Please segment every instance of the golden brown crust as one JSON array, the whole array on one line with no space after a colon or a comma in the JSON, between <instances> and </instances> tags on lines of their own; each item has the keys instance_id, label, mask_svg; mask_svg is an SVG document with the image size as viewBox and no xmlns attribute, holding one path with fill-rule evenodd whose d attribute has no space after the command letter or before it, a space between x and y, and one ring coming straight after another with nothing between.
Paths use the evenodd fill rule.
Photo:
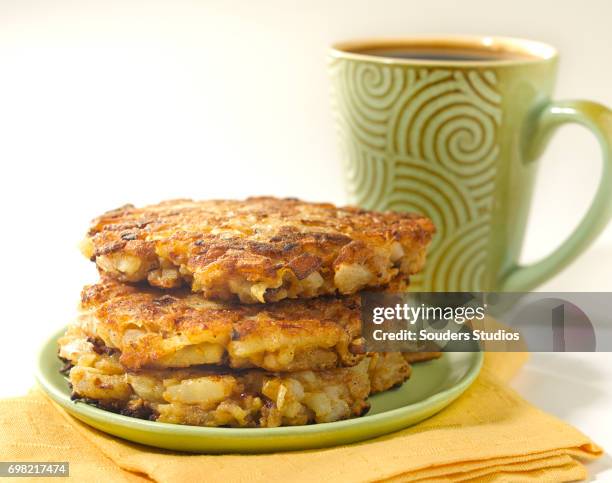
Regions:
<instances>
[{"instance_id":1,"label":"golden brown crust","mask_svg":"<svg viewBox=\"0 0 612 483\"><path fill-rule=\"evenodd\" d=\"M206 300L200 295L181 289L163 291L155 288L127 285L109 279L82 289L81 316L75 325L90 337L102 340L107 346L121 351L121 363L132 370L147 367L185 367L197 364L226 364L234 368L259 367L274 371L320 370L333 367L356 365L363 357L363 341L361 337L360 300L358 296L326 297L304 300L287 300L267 305L247 305L219 303Z\"/></svg>"},{"instance_id":2,"label":"golden brown crust","mask_svg":"<svg viewBox=\"0 0 612 483\"><path fill-rule=\"evenodd\" d=\"M205 426L254 427L272 427L336 421L362 415L370 407L366 401L369 389L366 360L354 367L317 372L306 371L276 374L255 370L235 372L217 372L200 368L131 372L127 372L113 361L112 356L101 356L94 366L76 365L69 370L73 399L82 399L106 409L127 415L169 423Z\"/></svg>"},{"instance_id":3,"label":"golden brown crust","mask_svg":"<svg viewBox=\"0 0 612 483\"><path fill-rule=\"evenodd\" d=\"M411 364L422 362L425 362L431 360L441 358L442 352L431 351L427 352L410 352L402 353L406 361Z\"/></svg>"},{"instance_id":4,"label":"golden brown crust","mask_svg":"<svg viewBox=\"0 0 612 483\"><path fill-rule=\"evenodd\" d=\"M370 380L370 394L374 394L388 390L399 386L410 377L412 370L410 365L402 353L396 352L383 352L379 353L368 353L367 356L369 363L369 367L368 372Z\"/></svg>"},{"instance_id":5,"label":"golden brown crust","mask_svg":"<svg viewBox=\"0 0 612 483\"><path fill-rule=\"evenodd\" d=\"M119 361L119 355L116 350L90 342L84 334L73 331L60 339L60 355L71 367L68 374L73 397L126 415L171 423L207 426L272 427L336 421L364 414L370 406L366 399L369 394L385 390L401 384L410 375L410 368L400 353L370 355L355 366L315 372L273 373L255 369L239 371L199 366L183 369L128 371Z\"/></svg>"},{"instance_id":6,"label":"golden brown crust","mask_svg":"<svg viewBox=\"0 0 612 483\"><path fill-rule=\"evenodd\" d=\"M374 212L352 207L338 208L331 204L302 202L298 200L261 197L238 201L208 201L174 200L138 209L130 205L106 213L93 222L83 246L83 252L96 263L101 272L125 282L148 281L151 285L166 288L188 285L196 292L202 292L206 298L229 300L237 297L245 303L278 301L284 298L309 297L335 293L351 294L367 287L380 287L398 279L403 280L423 267L426 249L434 232L432 222L426 218L412 213Z\"/></svg>"}]
</instances>

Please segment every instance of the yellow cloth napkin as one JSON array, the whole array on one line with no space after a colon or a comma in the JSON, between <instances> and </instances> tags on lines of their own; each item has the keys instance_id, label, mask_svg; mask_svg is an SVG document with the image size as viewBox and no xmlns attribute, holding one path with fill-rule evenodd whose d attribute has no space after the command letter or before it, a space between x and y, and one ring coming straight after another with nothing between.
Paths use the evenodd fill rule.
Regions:
<instances>
[{"instance_id":1,"label":"yellow cloth napkin","mask_svg":"<svg viewBox=\"0 0 612 483\"><path fill-rule=\"evenodd\" d=\"M72 418L37 390L24 397L0 401L0 460L43 461L69 461L71 476L81 481L96 482L153 480L167 482L218 481L230 482L285 481L367 481L378 480L401 481L572 481L586 478L587 472L580 460L589 460L601 456L602 450L578 430L530 405L507 386L506 382L525 361L526 355L518 353L487 353L482 373L469 390L447 409L414 427L371 441L329 449L264 455L189 455L158 450L120 440L90 428Z\"/></svg>"}]
</instances>

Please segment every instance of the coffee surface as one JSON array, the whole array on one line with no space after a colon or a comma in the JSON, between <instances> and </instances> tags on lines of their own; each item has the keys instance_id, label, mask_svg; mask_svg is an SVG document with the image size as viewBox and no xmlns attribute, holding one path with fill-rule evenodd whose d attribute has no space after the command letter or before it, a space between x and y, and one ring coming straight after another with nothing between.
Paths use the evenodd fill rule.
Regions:
<instances>
[{"instance_id":1,"label":"coffee surface","mask_svg":"<svg viewBox=\"0 0 612 483\"><path fill-rule=\"evenodd\" d=\"M449 61L466 62L486 62L504 60L524 60L533 59L533 57L524 53L505 50L447 47L443 46L421 47L405 46L407 47L398 46L396 47L387 47L364 49L358 51L357 53L391 58L413 60Z\"/></svg>"}]
</instances>

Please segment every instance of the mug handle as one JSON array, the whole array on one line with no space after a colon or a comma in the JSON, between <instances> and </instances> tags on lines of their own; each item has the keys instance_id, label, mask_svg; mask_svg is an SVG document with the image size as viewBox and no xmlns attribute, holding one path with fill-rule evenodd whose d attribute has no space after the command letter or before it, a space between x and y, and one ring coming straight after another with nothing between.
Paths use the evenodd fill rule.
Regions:
<instances>
[{"instance_id":1,"label":"mug handle","mask_svg":"<svg viewBox=\"0 0 612 483\"><path fill-rule=\"evenodd\" d=\"M563 124L576 123L586 127L595 134L601 146L603 161L603 167L600 182L594 199L586 214L573 232L561 245L558 249L540 261L526 266L517 264L504 274L499 285L501 291L526 291L530 290L557 273L572 261L589 246L605 227L612 216L612 110L592 101L573 101L553 102L545 106L537 115L532 124L528 125L532 137L524 148L525 162L533 162L540 156L554 131Z\"/></svg>"}]
</instances>

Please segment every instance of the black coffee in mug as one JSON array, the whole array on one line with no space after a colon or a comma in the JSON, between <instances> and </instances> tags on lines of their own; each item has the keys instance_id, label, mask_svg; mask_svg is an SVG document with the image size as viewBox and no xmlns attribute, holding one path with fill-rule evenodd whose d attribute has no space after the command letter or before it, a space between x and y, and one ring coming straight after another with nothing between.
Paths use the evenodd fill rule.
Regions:
<instances>
[{"instance_id":1,"label":"black coffee in mug","mask_svg":"<svg viewBox=\"0 0 612 483\"><path fill-rule=\"evenodd\" d=\"M519 60L523 59L527 60L535 58L524 53L507 50L496 50L469 48L464 48L456 46L442 45L410 47L402 46L392 46L381 48L366 49L355 51L356 53L398 59L405 59L435 61L483 62L503 60Z\"/></svg>"}]
</instances>

